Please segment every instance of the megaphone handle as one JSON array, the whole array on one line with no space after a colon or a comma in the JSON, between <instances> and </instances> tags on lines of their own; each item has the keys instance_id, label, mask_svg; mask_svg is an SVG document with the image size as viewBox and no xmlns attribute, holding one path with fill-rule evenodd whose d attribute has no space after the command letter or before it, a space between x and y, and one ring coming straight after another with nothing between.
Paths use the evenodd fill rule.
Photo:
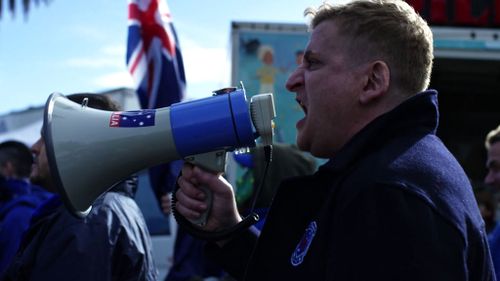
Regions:
<instances>
[{"instance_id":1,"label":"megaphone handle","mask_svg":"<svg viewBox=\"0 0 500 281\"><path fill-rule=\"evenodd\" d=\"M172 194L172 213L178 224L183 229L194 237L204 240L214 242L222 240L227 239L244 231L254 224L259 220L258 214L252 213L237 224L230 228L219 231L211 232L203 230L192 224L192 221L187 219L178 212L175 206L177 201L176 192L180 186L176 183L174 191Z\"/></svg>"},{"instance_id":2,"label":"megaphone handle","mask_svg":"<svg viewBox=\"0 0 500 281\"><path fill-rule=\"evenodd\" d=\"M227 152L224 150L219 150L210 152L193 155L186 157L185 161L198 166L208 171L216 173L225 171ZM205 194L205 203L207 207L207 211L202 214L199 219L193 220L189 219L190 222L194 224L202 227L206 225L212 207L213 197L212 191L205 186L198 186Z\"/></svg>"},{"instance_id":3,"label":"megaphone handle","mask_svg":"<svg viewBox=\"0 0 500 281\"><path fill-rule=\"evenodd\" d=\"M179 187L177 181L172 196L172 212L174 217L178 223L180 227L184 228L188 233L195 237L200 239L214 242L222 240L227 239L244 231L254 224L258 222L259 218L258 214L251 212L251 214L246 217L240 222L232 227L220 231L210 232L200 229L191 223L183 216L177 212L176 206L177 200L176 193ZM257 197L268 171L269 165L272 159L272 145L264 146L265 157L266 161L266 165L264 171L264 176L258 188L257 193ZM252 204L252 212L255 204L255 200Z\"/></svg>"},{"instance_id":4,"label":"megaphone handle","mask_svg":"<svg viewBox=\"0 0 500 281\"><path fill-rule=\"evenodd\" d=\"M190 222L201 227L205 226L209 217L212 206L213 199L213 195L212 191L205 186L201 186L197 187L200 188L205 194L205 200L204 200L207 207L207 210L203 213L201 215L198 219L188 219Z\"/></svg>"}]
</instances>

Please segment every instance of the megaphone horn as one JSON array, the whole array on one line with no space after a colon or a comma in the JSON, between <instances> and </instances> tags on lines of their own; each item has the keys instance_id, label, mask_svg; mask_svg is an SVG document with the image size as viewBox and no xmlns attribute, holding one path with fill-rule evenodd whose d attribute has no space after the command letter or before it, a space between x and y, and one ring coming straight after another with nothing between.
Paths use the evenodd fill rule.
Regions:
<instances>
[{"instance_id":1,"label":"megaphone horn","mask_svg":"<svg viewBox=\"0 0 500 281\"><path fill-rule=\"evenodd\" d=\"M45 140L47 154L53 181L67 208L76 216L84 216L88 214L94 200L121 180L140 170L159 164L213 151L230 151L238 148L255 146L255 139L262 133L264 139L269 139L272 134L272 120L275 116L272 94L255 95L248 105L244 90L233 88L230 92L192 101L177 103L165 108L130 111L107 111L90 108L84 103L78 104L57 93L50 95L45 106L43 134Z\"/></svg>"}]
</instances>

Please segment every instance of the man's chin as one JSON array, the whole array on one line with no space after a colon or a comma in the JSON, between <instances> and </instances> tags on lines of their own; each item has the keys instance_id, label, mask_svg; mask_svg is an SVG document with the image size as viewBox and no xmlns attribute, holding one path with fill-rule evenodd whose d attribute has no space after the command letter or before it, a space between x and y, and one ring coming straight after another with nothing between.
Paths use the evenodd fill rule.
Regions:
<instances>
[{"instance_id":1,"label":"man's chin","mask_svg":"<svg viewBox=\"0 0 500 281\"><path fill-rule=\"evenodd\" d=\"M33 175L33 173L30 177L30 179L31 183L39 186L42 187L48 191L53 192L52 189L50 182L45 178L40 176L37 174Z\"/></svg>"},{"instance_id":2,"label":"man's chin","mask_svg":"<svg viewBox=\"0 0 500 281\"><path fill-rule=\"evenodd\" d=\"M33 184L40 185L40 181L39 177L35 174L32 173L30 176L30 182Z\"/></svg>"},{"instance_id":3,"label":"man's chin","mask_svg":"<svg viewBox=\"0 0 500 281\"><path fill-rule=\"evenodd\" d=\"M300 134L298 134L296 139L296 143L298 148L303 151L310 152L310 145L302 138Z\"/></svg>"}]
</instances>

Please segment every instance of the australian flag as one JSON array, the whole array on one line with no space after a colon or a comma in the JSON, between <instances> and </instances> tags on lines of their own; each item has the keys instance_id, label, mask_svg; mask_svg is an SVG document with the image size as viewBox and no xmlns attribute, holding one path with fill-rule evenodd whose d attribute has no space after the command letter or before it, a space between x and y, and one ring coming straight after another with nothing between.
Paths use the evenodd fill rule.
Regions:
<instances>
[{"instance_id":1,"label":"australian flag","mask_svg":"<svg viewBox=\"0 0 500 281\"><path fill-rule=\"evenodd\" d=\"M176 34L171 19L170 13L167 4L164 0L129 0L129 20L127 54L127 67L134 79L142 108L154 108L165 107L182 100L185 92L185 76L183 62Z\"/></svg>"},{"instance_id":2,"label":"australian flag","mask_svg":"<svg viewBox=\"0 0 500 281\"><path fill-rule=\"evenodd\" d=\"M113 112L110 119L110 127L126 127L130 128L137 127L147 127L155 125L155 110L151 109L144 109L146 110L137 111Z\"/></svg>"},{"instance_id":3,"label":"australian flag","mask_svg":"<svg viewBox=\"0 0 500 281\"><path fill-rule=\"evenodd\" d=\"M142 109L151 109L165 107L182 100L184 96L186 82L182 57L177 37L166 1L162 0L128 0L128 19L129 23L128 34L127 55L126 60L128 69L134 80ZM180 162L166 164L150 169L150 178L151 184L158 198L171 190L180 169Z\"/></svg>"}]
</instances>

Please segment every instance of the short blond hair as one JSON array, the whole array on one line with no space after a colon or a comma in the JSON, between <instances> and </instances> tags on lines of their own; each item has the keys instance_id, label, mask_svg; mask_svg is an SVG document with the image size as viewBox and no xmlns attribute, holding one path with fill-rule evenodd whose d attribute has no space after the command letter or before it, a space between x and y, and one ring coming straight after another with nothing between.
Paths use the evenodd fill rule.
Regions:
<instances>
[{"instance_id":1,"label":"short blond hair","mask_svg":"<svg viewBox=\"0 0 500 281\"><path fill-rule=\"evenodd\" d=\"M402 0L358 0L349 3L336 5L325 3L318 8L309 8L303 13L312 16L310 27L313 29L322 22L326 20L333 20L337 24L340 35L348 39L347 44L352 59L359 60L382 60L387 63L391 71L391 79L397 87L412 95L427 89L430 81L433 59L433 38L431 30L424 19L418 15L412 7Z\"/></svg>"},{"instance_id":2,"label":"short blond hair","mask_svg":"<svg viewBox=\"0 0 500 281\"><path fill-rule=\"evenodd\" d=\"M497 143L495 142L500 142L500 124L497 128L489 132L486 137L485 144L486 149L489 150L492 144Z\"/></svg>"}]
</instances>

